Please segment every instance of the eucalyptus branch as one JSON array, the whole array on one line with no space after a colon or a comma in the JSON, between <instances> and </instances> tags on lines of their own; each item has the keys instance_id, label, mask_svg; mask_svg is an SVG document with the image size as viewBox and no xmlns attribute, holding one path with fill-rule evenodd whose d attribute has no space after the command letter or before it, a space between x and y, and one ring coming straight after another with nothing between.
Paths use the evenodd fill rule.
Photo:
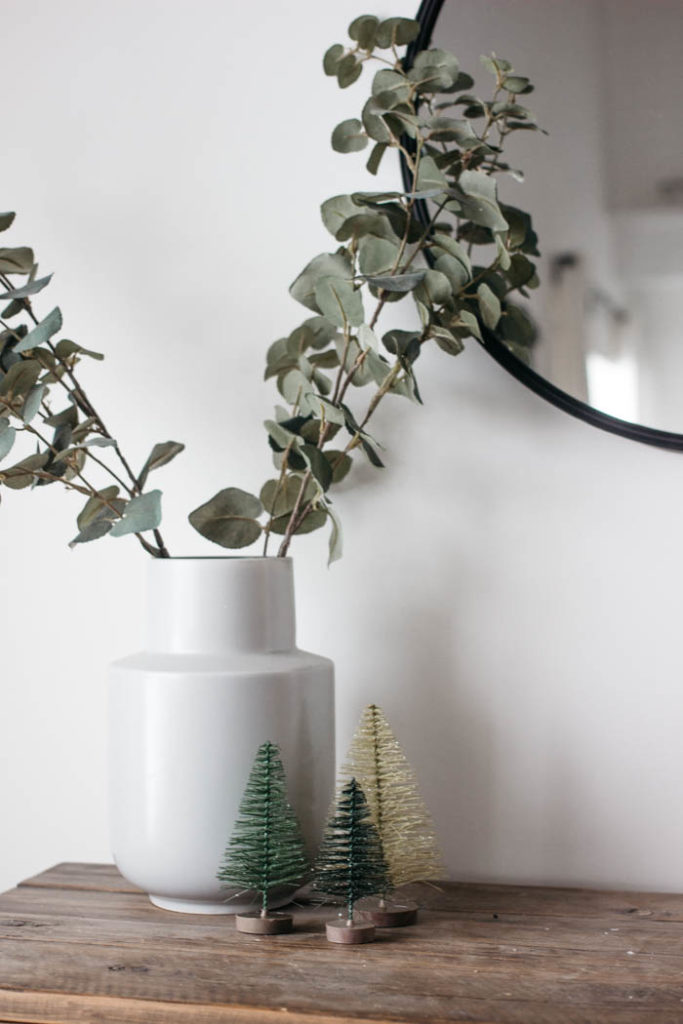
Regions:
<instances>
[{"instance_id":1,"label":"eucalyptus branch","mask_svg":"<svg viewBox=\"0 0 683 1024\"><path fill-rule=\"evenodd\" d=\"M314 314L268 349L266 376L275 378L279 393L293 411L276 410L276 420L266 421L270 445L277 453L278 478L265 482L261 494L270 510L265 526L260 522L263 506L256 496L237 488L225 488L189 516L197 531L226 547L245 547L265 533L264 554L273 531L283 536L277 555L286 556L294 536L330 523L330 561L340 556L340 525L328 491L344 477L361 451L378 468L383 467L375 442L365 430L380 403L390 393L422 403L413 367L429 341L451 357L463 350L463 340L492 330L505 345L533 345L534 323L513 298L538 282L531 256L538 255L531 219L525 212L499 202L495 175L510 168L500 162L504 139L512 130L535 128L533 117L516 98L532 91L531 83L494 55L481 60L495 79L489 102L469 92L475 81L461 70L455 56L441 49L420 51L409 68L401 56L402 47L414 40L420 27L411 19L362 16L349 25L350 47L335 43L324 55L323 69L344 88L356 81L369 61L379 60L370 95L359 118L350 118L335 127L331 143L335 152L356 152L373 143L367 170L375 174L386 151L402 156L409 173L411 191L357 192L328 199L321 206L322 221L340 247L312 258L291 285L289 294ZM412 298L414 315L403 319L405 327L375 334L388 304ZM372 390L362 416L353 412L351 387ZM337 449L327 444L343 429L350 435ZM469 255L483 245L483 260L474 266ZM487 142L495 128L499 146ZM462 105L462 116L449 113ZM373 301L366 315L368 292ZM389 50L394 62L380 54Z\"/></svg>"},{"instance_id":2,"label":"eucalyptus branch","mask_svg":"<svg viewBox=\"0 0 683 1024\"><path fill-rule=\"evenodd\" d=\"M12 449L17 433L28 433L39 441L38 456L45 456L46 462L36 466L35 457L30 457L5 470L0 470L0 484L11 479L36 479L48 482L60 482L69 489L87 495L89 503L78 518L80 532L73 543L82 543L104 535L111 530L113 537L133 533L145 551L157 557L169 557L168 551L158 527L160 516L160 491L143 493L143 483L150 471L170 461L184 447L176 442L167 442L154 446L140 477L136 475L73 370L79 354L103 358L65 339L55 344L53 337L62 327L61 312L56 308L42 322L38 319L29 296L42 290L50 279L37 280L32 250L25 248L3 249L0 282L6 289L5 298L10 301L0 322L3 332L0 336L0 405L5 411L0 417L0 459ZM116 483L116 487L98 488L84 475L83 467L88 457ZM54 383L66 392L71 406L54 416L47 401L48 387ZM92 453L92 444L107 443L112 446L129 483L105 460ZM29 284L16 289L10 278L10 274L29 274ZM73 477L50 471L50 465L59 458ZM26 322L12 327L6 320L24 314L33 326L30 332ZM33 418L56 431L52 441L32 422ZM0 216L0 231L10 227L14 214ZM148 529L153 534L154 544L141 535ZM111 497L119 493L120 486L126 498ZM13 416L19 421L19 426L11 426ZM79 423L79 412L86 417Z\"/></svg>"}]
</instances>

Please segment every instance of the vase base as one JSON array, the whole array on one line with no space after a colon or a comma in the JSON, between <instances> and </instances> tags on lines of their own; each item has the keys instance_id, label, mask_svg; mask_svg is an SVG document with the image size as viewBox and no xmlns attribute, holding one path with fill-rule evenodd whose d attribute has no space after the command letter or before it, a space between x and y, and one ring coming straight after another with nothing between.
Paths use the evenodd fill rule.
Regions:
<instances>
[{"instance_id":1,"label":"vase base","mask_svg":"<svg viewBox=\"0 0 683 1024\"><path fill-rule=\"evenodd\" d=\"M234 914L239 908L227 902L220 902L164 897L149 894L149 898L152 904L163 910L180 913L200 915L225 915Z\"/></svg>"}]
</instances>

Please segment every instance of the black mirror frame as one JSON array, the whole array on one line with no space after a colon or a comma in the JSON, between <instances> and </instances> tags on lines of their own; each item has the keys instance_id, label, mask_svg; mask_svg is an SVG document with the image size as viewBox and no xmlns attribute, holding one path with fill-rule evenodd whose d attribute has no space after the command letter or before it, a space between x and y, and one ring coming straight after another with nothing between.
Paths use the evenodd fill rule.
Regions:
<instances>
[{"instance_id":1,"label":"black mirror frame","mask_svg":"<svg viewBox=\"0 0 683 1024\"><path fill-rule=\"evenodd\" d=\"M515 378L538 395L571 415L603 430L643 443L670 450L683 451L683 434L664 431L620 419L599 411L555 386L515 357L506 346L487 329L482 326L482 347ZM419 35L409 47L405 59L405 67L410 68L418 52L429 47L434 29L445 0L422 0L416 18L420 26ZM428 207L424 199L415 202L415 214L426 227L429 221ZM405 192L412 191L412 182L405 158L401 153L401 172ZM406 138L404 142L408 147L411 140Z\"/></svg>"}]
</instances>

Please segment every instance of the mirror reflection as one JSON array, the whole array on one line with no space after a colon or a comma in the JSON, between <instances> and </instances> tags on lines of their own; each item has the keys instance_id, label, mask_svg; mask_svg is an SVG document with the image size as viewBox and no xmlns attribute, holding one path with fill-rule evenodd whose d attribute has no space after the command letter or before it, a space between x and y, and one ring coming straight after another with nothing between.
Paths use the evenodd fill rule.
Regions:
<instances>
[{"instance_id":1,"label":"mirror reflection","mask_svg":"<svg viewBox=\"0 0 683 1024\"><path fill-rule=\"evenodd\" d=\"M445 0L430 45L450 49L458 55L463 69L480 81L479 55L494 51L535 84L535 91L523 99L549 134L523 132L524 138L510 137L505 158L526 172L523 184L501 174L499 190L501 201L530 210L539 239L541 287L529 295L529 309L538 330L532 345L514 353L554 385L605 413L650 427L683 433L683 88L679 61L683 27L683 0L485 0Z\"/></svg>"}]
</instances>

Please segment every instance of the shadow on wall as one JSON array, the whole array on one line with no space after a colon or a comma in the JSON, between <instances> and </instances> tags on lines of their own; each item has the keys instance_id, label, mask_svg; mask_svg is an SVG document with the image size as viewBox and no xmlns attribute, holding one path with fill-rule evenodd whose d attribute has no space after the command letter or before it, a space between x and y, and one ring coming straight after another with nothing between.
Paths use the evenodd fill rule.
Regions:
<instances>
[{"instance_id":1,"label":"shadow on wall","mask_svg":"<svg viewBox=\"0 0 683 1024\"><path fill-rule=\"evenodd\" d=\"M494 760L491 749L492 732L490 725L472 700L472 694L459 682L465 670L458 658L457 608L441 609L423 593L414 592L406 598L399 598L393 608L384 606L385 621L404 624L402 629L392 630L392 644L385 657L386 680L391 680L391 690L400 695L395 701L385 700L385 711L418 778L420 790L431 812L450 875L455 878L463 877L458 865L476 862L493 854L495 793Z\"/></svg>"}]
</instances>

